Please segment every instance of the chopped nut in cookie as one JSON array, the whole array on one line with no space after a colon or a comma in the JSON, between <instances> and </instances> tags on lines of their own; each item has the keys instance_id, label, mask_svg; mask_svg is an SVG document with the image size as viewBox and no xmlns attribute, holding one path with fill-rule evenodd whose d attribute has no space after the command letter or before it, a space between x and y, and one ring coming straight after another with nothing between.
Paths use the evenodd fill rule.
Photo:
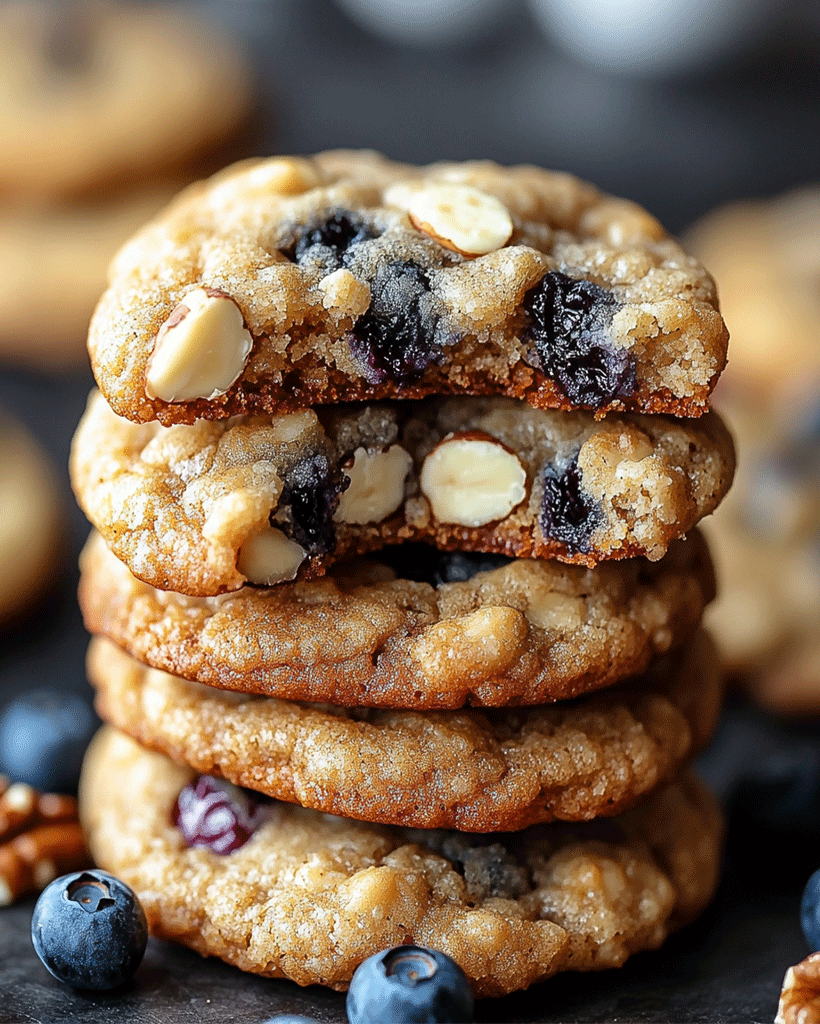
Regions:
<instances>
[{"instance_id":1,"label":"chopped nut in cookie","mask_svg":"<svg viewBox=\"0 0 820 1024\"><path fill-rule=\"evenodd\" d=\"M435 517L442 522L477 527L503 518L526 498L527 473L517 455L489 434L474 431L446 437L426 458L421 470L420 487L431 506Z\"/></svg>"},{"instance_id":2,"label":"chopped nut in cookie","mask_svg":"<svg viewBox=\"0 0 820 1024\"><path fill-rule=\"evenodd\" d=\"M278 529L270 527L254 535L244 542L239 553L237 568L251 584L267 586L282 582L293 580L306 556L304 549Z\"/></svg>"},{"instance_id":3,"label":"chopped nut in cookie","mask_svg":"<svg viewBox=\"0 0 820 1024\"><path fill-rule=\"evenodd\" d=\"M159 329L146 372L146 392L149 397L171 402L182 402L202 398L209 400L226 392L242 373L253 346L253 339L245 324L242 312L230 296L215 288L197 288L185 295Z\"/></svg>"},{"instance_id":4,"label":"chopped nut in cookie","mask_svg":"<svg viewBox=\"0 0 820 1024\"><path fill-rule=\"evenodd\" d=\"M513 231L513 223L509 212L498 199L469 185L432 183L409 193L408 213L412 224L420 231L431 236L443 246L467 256L484 255L504 246L508 242Z\"/></svg>"},{"instance_id":5,"label":"chopped nut in cookie","mask_svg":"<svg viewBox=\"0 0 820 1024\"><path fill-rule=\"evenodd\" d=\"M361 447L354 452L352 464L344 471L350 485L341 494L335 517L336 521L354 524L362 524L382 521L398 510L404 499L406 480L412 466L412 459L408 452L399 445L393 445L383 452L369 452Z\"/></svg>"}]
</instances>

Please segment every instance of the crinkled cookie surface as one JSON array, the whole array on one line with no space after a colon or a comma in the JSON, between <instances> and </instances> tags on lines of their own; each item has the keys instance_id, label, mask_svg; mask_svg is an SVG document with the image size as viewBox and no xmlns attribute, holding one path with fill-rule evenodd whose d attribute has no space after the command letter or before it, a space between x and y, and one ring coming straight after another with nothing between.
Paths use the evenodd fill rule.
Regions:
<instances>
[{"instance_id":1,"label":"crinkled cookie surface","mask_svg":"<svg viewBox=\"0 0 820 1024\"><path fill-rule=\"evenodd\" d=\"M264 585L319 575L337 558L408 540L427 540L443 549L488 551L512 556L552 557L593 566L600 560L644 555L655 560L719 503L732 481L735 455L730 435L714 412L696 421L626 414L598 422L589 413L534 409L507 398L466 398L380 405L355 405L267 417L242 417L184 425L136 424L115 415L99 393L94 393L77 433L72 450L72 479L80 505L114 551L138 577L156 587L199 596L216 595L251 582Z\"/></svg>"},{"instance_id":2,"label":"crinkled cookie surface","mask_svg":"<svg viewBox=\"0 0 820 1024\"><path fill-rule=\"evenodd\" d=\"M529 705L573 697L643 672L650 663L691 636L714 589L711 563L703 539L695 532L685 541L675 541L660 563L637 559L601 565L594 570L543 560L504 561L490 556L440 553L416 544L382 552L378 557L401 556L397 568L384 561L361 559L337 566L323 579L266 588L246 588L217 598L194 598L155 589L136 579L95 534L83 552L80 601L88 631L107 636L137 659L159 669L217 687L288 699L331 702L345 707L366 706L422 710L482 706Z\"/></svg>"},{"instance_id":3,"label":"crinkled cookie surface","mask_svg":"<svg viewBox=\"0 0 820 1024\"><path fill-rule=\"evenodd\" d=\"M306 158L243 162L188 190L120 252L90 330L89 345L96 380L115 411L138 422L158 419L166 424L250 413L290 411L330 402L439 394L507 394L539 407L639 410L689 416L702 414L726 359L727 336L711 276L637 205L602 194L576 177L526 166L506 168L487 162L412 167L366 152L337 151Z\"/></svg>"},{"instance_id":4,"label":"crinkled cookie surface","mask_svg":"<svg viewBox=\"0 0 820 1024\"><path fill-rule=\"evenodd\" d=\"M92 640L87 664L101 717L147 747L170 756L179 763L279 799L334 814L374 822L485 833L521 829L540 822L588 820L621 812L680 771L683 764L710 738L717 721L722 695L721 676L713 645L702 635L624 689L574 702L516 710L431 712L347 710L332 705L300 704L268 698L243 698L144 667L103 639Z\"/></svg>"},{"instance_id":5,"label":"crinkled cookie surface","mask_svg":"<svg viewBox=\"0 0 820 1024\"><path fill-rule=\"evenodd\" d=\"M632 811L608 822L539 826L531 830L484 839L455 832L402 829L359 823L280 803L270 805L265 823L235 852L225 855L187 846L171 820L178 794L196 776L160 755L148 753L121 734L105 729L89 749L81 786L81 811L95 861L130 884L141 898L152 932L256 973L345 989L357 965L377 950L408 941L440 949L461 964L478 996L506 994L565 970L593 970L619 966L635 951L657 948L671 931L695 917L710 899L717 883L722 824L715 802L695 779L686 775Z\"/></svg>"}]
</instances>

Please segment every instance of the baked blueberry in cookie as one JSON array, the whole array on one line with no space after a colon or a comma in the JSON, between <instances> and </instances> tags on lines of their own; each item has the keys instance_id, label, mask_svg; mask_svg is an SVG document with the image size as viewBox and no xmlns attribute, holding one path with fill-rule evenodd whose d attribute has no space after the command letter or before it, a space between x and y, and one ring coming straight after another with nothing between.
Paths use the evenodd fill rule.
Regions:
<instances>
[{"instance_id":1,"label":"baked blueberry in cookie","mask_svg":"<svg viewBox=\"0 0 820 1024\"><path fill-rule=\"evenodd\" d=\"M360 216L352 212L344 210L335 210L312 225L297 230L293 241L283 249L284 254L298 264L314 262L320 264L329 272L342 266L346 261L345 257L350 249L364 241L377 237L378 232Z\"/></svg>"},{"instance_id":2,"label":"baked blueberry in cookie","mask_svg":"<svg viewBox=\"0 0 820 1024\"><path fill-rule=\"evenodd\" d=\"M399 386L412 383L419 379L430 364L440 361L447 334L440 329L441 314L431 288L430 278L423 268L412 262L400 264L388 264L378 272L371 284L371 303L369 309L354 323L350 342L351 352L361 363L369 380L376 385L388 381Z\"/></svg>"},{"instance_id":3,"label":"baked blueberry in cookie","mask_svg":"<svg viewBox=\"0 0 820 1024\"><path fill-rule=\"evenodd\" d=\"M227 782L203 774L195 781L183 788L179 795L173 816L173 823L179 829L188 845L194 847L205 847L218 854L228 854L238 849L246 843L263 817L258 803L248 791L239 789Z\"/></svg>"},{"instance_id":4,"label":"baked blueberry in cookie","mask_svg":"<svg viewBox=\"0 0 820 1024\"><path fill-rule=\"evenodd\" d=\"M587 280L575 280L557 271L550 271L524 296L523 307L530 319L527 335L533 339L543 369L573 405L597 409L615 400L632 397L637 387L635 356L627 349L614 347L611 336L612 318L619 306L612 293Z\"/></svg>"},{"instance_id":5,"label":"baked blueberry in cookie","mask_svg":"<svg viewBox=\"0 0 820 1024\"><path fill-rule=\"evenodd\" d=\"M590 494L582 487L577 454L562 471L553 466L547 466L544 471L543 494L539 523L544 535L565 544L570 553L583 553L589 550L591 537L603 517L603 510Z\"/></svg>"}]
</instances>

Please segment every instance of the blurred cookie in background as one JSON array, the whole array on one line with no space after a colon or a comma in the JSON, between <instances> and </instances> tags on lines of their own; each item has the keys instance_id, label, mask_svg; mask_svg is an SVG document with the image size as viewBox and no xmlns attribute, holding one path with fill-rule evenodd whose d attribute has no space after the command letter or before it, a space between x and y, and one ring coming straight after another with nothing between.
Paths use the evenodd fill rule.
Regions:
<instances>
[{"instance_id":1,"label":"blurred cookie in background","mask_svg":"<svg viewBox=\"0 0 820 1024\"><path fill-rule=\"evenodd\" d=\"M5 363L53 371L66 370L87 363L86 336L89 320L105 284L108 265L117 248L169 201L179 186L159 183L149 189L51 207L0 205L0 358Z\"/></svg>"},{"instance_id":2,"label":"blurred cookie in background","mask_svg":"<svg viewBox=\"0 0 820 1024\"><path fill-rule=\"evenodd\" d=\"M50 571L56 562L62 537L59 493L53 468L46 455L24 427L4 413L0 417L0 628L4 627L45 591L51 577Z\"/></svg>"},{"instance_id":3,"label":"blurred cookie in background","mask_svg":"<svg viewBox=\"0 0 820 1024\"><path fill-rule=\"evenodd\" d=\"M820 189L819 185L767 201L737 204L714 212L693 229L687 241L718 280L721 309L731 334L729 364L715 397L743 452L732 492L717 514L705 525L717 565L720 593L707 617L731 671L746 681L760 704L785 714L811 714L820 711L820 330Z\"/></svg>"},{"instance_id":4,"label":"blurred cookie in background","mask_svg":"<svg viewBox=\"0 0 820 1024\"><path fill-rule=\"evenodd\" d=\"M187 9L149 4L11 2L0 7L0 121L0 194L52 200L90 191L115 182L133 182L182 165L235 130L249 110L251 95L249 66L225 37L210 30Z\"/></svg>"},{"instance_id":5,"label":"blurred cookie in background","mask_svg":"<svg viewBox=\"0 0 820 1024\"><path fill-rule=\"evenodd\" d=\"M85 338L91 313L105 286L107 265L119 246L192 179L239 155L252 97L250 67L227 38L203 25L194 6L84 2L51 4L19 1L0 5L0 341L0 361L53 372L86 364Z\"/></svg>"},{"instance_id":6,"label":"blurred cookie in background","mask_svg":"<svg viewBox=\"0 0 820 1024\"><path fill-rule=\"evenodd\" d=\"M763 399L772 395L772 390L802 380L808 372L820 377L820 183L768 200L736 203L714 211L692 228L687 239L689 247L700 257L718 282L721 308L731 334L730 363L723 380L727 387L761 389Z\"/></svg>"}]
</instances>

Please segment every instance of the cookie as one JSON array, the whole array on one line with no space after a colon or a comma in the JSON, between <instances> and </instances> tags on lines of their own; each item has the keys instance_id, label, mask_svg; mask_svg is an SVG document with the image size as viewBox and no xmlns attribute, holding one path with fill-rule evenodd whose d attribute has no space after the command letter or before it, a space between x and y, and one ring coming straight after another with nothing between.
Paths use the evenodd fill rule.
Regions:
<instances>
[{"instance_id":1,"label":"cookie","mask_svg":"<svg viewBox=\"0 0 820 1024\"><path fill-rule=\"evenodd\" d=\"M53 579L51 575L62 542L61 505L55 471L39 445L23 426L3 413L0 417L0 578L0 623L6 622L22 611L44 592Z\"/></svg>"},{"instance_id":2,"label":"cookie","mask_svg":"<svg viewBox=\"0 0 820 1024\"><path fill-rule=\"evenodd\" d=\"M265 697L244 698L145 667L104 639L92 640L87 667L101 717L145 745L205 774L216 775L277 799L352 818L424 828L455 828L472 833L517 830L538 822L587 820L620 813L672 776L712 737L721 703L721 675L713 646L702 634L622 690L578 701L516 710L430 712L347 710L332 705L300 704Z\"/></svg>"},{"instance_id":3,"label":"cookie","mask_svg":"<svg viewBox=\"0 0 820 1024\"><path fill-rule=\"evenodd\" d=\"M820 316L820 186L814 185L771 199L738 203L715 210L692 228L686 241L704 259L719 281L721 306L732 335L732 357L728 383L756 391L750 404L753 409L780 387L813 378L816 387L820 377L820 342L816 331Z\"/></svg>"},{"instance_id":4,"label":"cookie","mask_svg":"<svg viewBox=\"0 0 820 1024\"><path fill-rule=\"evenodd\" d=\"M0 6L0 148L4 156L0 165L0 195L46 199L74 196L113 182L141 180L145 174L176 167L232 132L250 107L249 69L227 40L184 14L156 5L133 3L78 5L14 2Z\"/></svg>"},{"instance_id":5,"label":"cookie","mask_svg":"<svg viewBox=\"0 0 820 1024\"><path fill-rule=\"evenodd\" d=\"M644 671L650 663L690 637L715 589L711 565L703 539L696 532L685 541L674 542L665 558L656 564L640 559L602 565L594 570L541 560L508 560L488 555L443 554L417 544L384 550L376 559L358 559L338 566L320 580L261 589L248 587L217 598L193 598L153 589L135 578L108 550L99 535L93 535L82 556L80 602L89 632L106 635L136 658L156 668L217 687L279 698L398 709L457 709L466 704L489 707L546 703L605 687Z\"/></svg>"},{"instance_id":6,"label":"cookie","mask_svg":"<svg viewBox=\"0 0 820 1024\"><path fill-rule=\"evenodd\" d=\"M126 245L112 265L111 282L92 323L88 343L97 382L116 413L139 422L184 423L250 413L281 413L333 402L442 394L506 394L542 408L642 411L700 416L725 362L727 338L711 277L645 211L569 176L532 167L503 167L487 162L416 167L391 162L371 152L337 151L306 159L285 158L241 163L184 193L159 220Z\"/></svg>"},{"instance_id":7,"label":"cookie","mask_svg":"<svg viewBox=\"0 0 820 1024\"><path fill-rule=\"evenodd\" d=\"M141 748L121 734L105 729L89 748L79 799L92 853L99 865L130 884L140 897L153 932L256 973L345 989L357 965L374 952L408 940L444 951L464 968L477 996L506 994L565 970L594 970L619 966L635 951L657 948L671 931L697 916L716 888L722 825L715 802L695 779L686 775L632 811L605 822L540 826L524 832L480 838L457 832L413 830L359 823L276 802L255 809L242 791L219 791L210 804L235 809L237 828L221 848L234 850L221 854L187 843L174 817L193 841L212 824L198 815L198 796L214 786L192 789L197 775Z\"/></svg>"},{"instance_id":8,"label":"cookie","mask_svg":"<svg viewBox=\"0 0 820 1024\"><path fill-rule=\"evenodd\" d=\"M805 393L799 397L793 392L789 416L784 416L776 400L763 404L736 390L724 398L724 406L744 452L738 477L726 503L705 526L712 543L721 582L720 597L708 616L729 670L745 678L760 701L772 709L798 714L820 710L820 464L820 403L808 380Z\"/></svg>"},{"instance_id":9,"label":"cookie","mask_svg":"<svg viewBox=\"0 0 820 1024\"><path fill-rule=\"evenodd\" d=\"M264 585L319 575L337 558L405 540L427 540L444 549L481 550L514 556L551 557L592 566L602 559L646 555L654 560L717 505L731 482L735 457L730 436L714 413L694 422L628 414L598 422L588 413L535 410L515 400L469 398L340 408L183 425L135 424L116 416L95 392L74 440L71 467L75 492L85 513L135 575L156 587L204 597L236 589L247 582Z\"/></svg>"},{"instance_id":10,"label":"cookie","mask_svg":"<svg viewBox=\"0 0 820 1024\"><path fill-rule=\"evenodd\" d=\"M7 205L0 207L0 357L4 362L48 370L61 370L87 364L86 338L89 320L106 282L107 267L113 254L132 232L160 210L173 193L172 186L157 185L148 189L53 207Z\"/></svg>"}]
</instances>

